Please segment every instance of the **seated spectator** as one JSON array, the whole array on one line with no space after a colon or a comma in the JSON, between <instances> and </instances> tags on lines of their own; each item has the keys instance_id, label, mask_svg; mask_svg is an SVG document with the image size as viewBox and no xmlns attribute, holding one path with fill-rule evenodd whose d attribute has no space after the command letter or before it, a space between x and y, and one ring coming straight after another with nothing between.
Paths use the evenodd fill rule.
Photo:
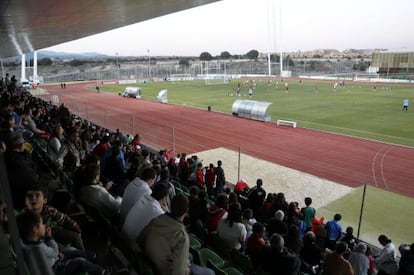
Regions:
<instances>
[{"instance_id":1,"label":"seated spectator","mask_svg":"<svg viewBox=\"0 0 414 275\"><path fill-rule=\"evenodd\" d=\"M286 237L284 237L285 241L285 247L289 249L293 252L298 255L300 254L300 250L302 249L303 245L302 239L300 237L300 231L299 227L293 224L291 225L290 225L288 229L288 233Z\"/></svg>"},{"instance_id":2,"label":"seated spectator","mask_svg":"<svg viewBox=\"0 0 414 275\"><path fill-rule=\"evenodd\" d=\"M45 221L47 226L52 226L52 235L55 240L59 243L63 245L67 245L68 244L80 250L84 250L83 242L81 236L81 229L77 222L72 219L67 215L59 211L55 208L47 204L47 192L41 185L37 185L29 188L26 194L26 208L23 209L22 212L31 211L42 216L43 221Z\"/></svg>"},{"instance_id":3,"label":"seated spectator","mask_svg":"<svg viewBox=\"0 0 414 275\"><path fill-rule=\"evenodd\" d=\"M157 269L157 274L176 274L189 275L191 271L189 259L189 236L183 223L184 219L188 214L189 201L187 196L183 194L178 194L173 199L171 203L171 213L161 215L151 221L142 231L137 240L138 245L155 265Z\"/></svg>"},{"instance_id":4,"label":"seated spectator","mask_svg":"<svg viewBox=\"0 0 414 275\"><path fill-rule=\"evenodd\" d=\"M79 137L79 131L76 127L72 127L66 130L67 137L65 145L64 150L61 150L61 151L57 158L56 163L57 167L64 167L65 165L65 160L74 158L75 162L75 167L80 167L83 160L85 156L85 151L83 151Z\"/></svg>"},{"instance_id":5,"label":"seated spectator","mask_svg":"<svg viewBox=\"0 0 414 275\"><path fill-rule=\"evenodd\" d=\"M378 238L379 243L383 246L383 249L376 255L374 255L374 260L376 267L378 271L378 275L394 274L398 271L398 267L396 261L396 250L394 245L391 240L385 235L380 235Z\"/></svg>"},{"instance_id":6,"label":"seated spectator","mask_svg":"<svg viewBox=\"0 0 414 275\"><path fill-rule=\"evenodd\" d=\"M216 201L214 205L213 205L208 209L206 221L206 227L209 232L213 232L217 230L218 223L219 223L221 219L223 219L227 218L228 199L226 195L222 193L221 193L216 197Z\"/></svg>"},{"instance_id":7,"label":"seated spectator","mask_svg":"<svg viewBox=\"0 0 414 275\"><path fill-rule=\"evenodd\" d=\"M324 257L323 258L323 250L315 243L316 239L315 235L312 231L308 231L305 235L304 239L303 240L303 246L301 250L300 251L300 257L304 266L302 267L302 271L309 273L310 269L314 267L320 267Z\"/></svg>"},{"instance_id":8,"label":"seated spectator","mask_svg":"<svg viewBox=\"0 0 414 275\"><path fill-rule=\"evenodd\" d=\"M354 271L355 275L365 275L368 273L369 269L369 260L367 256L366 255L366 250L367 246L363 243L358 243L356 246L355 251L351 253L349 257L349 261L351 264Z\"/></svg>"},{"instance_id":9,"label":"seated spectator","mask_svg":"<svg viewBox=\"0 0 414 275\"><path fill-rule=\"evenodd\" d=\"M202 190L198 193L196 200L190 195L189 200L190 200L191 208L191 213L189 213L190 222L190 226L203 225L205 220L206 220L208 208L209 207L207 199L207 195L206 191ZM194 187L190 188L190 193L192 190L192 188L197 188L196 186L192 186ZM194 200L191 202L192 198Z\"/></svg>"},{"instance_id":10,"label":"seated spectator","mask_svg":"<svg viewBox=\"0 0 414 275\"><path fill-rule=\"evenodd\" d=\"M32 116L32 110L29 106L25 106L24 110L21 117L23 125L36 135L40 137L44 137L47 141L49 139L50 135L50 133L45 131L38 128Z\"/></svg>"},{"instance_id":11,"label":"seated spectator","mask_svg":"<svg viewBox=\"0 0 414 275\"><path fill-rule=\"evenodd\" d=\"M323 250L325 249L325 244L327 237L326 228L325 230L324 223L324 217L321 217L319 220L315 218L313 218L312 223L312 232L316 233L315 234L316 239L315 241L318 246Z\"/></svg>"},{"instance_id":12,"label":"seated spectator","mask_svg":"<svg viewBox=\"0 0 414 275\"><path fill-rule=\"evenodd\" d=\"M169 187L161 183L153 186L151 195L146 195L136 202L127 215L124 223L122 227L122 232L131 242L135 243L135 240L145 226L153 219L157 217L162 214L169 212L167 203L167 199L169 192Z\"/></svg>"},{"instance_id":13,"label":"seated spectator","mask_svg":"<svg viewBox=\"0 0 414 275\"><path fill-rule=\"evenodd\" d=\"M343 254L347 251L347 247L346 243L342 242L337 242L339 243L335 246L335 250L334 252L329 250L328 249L325 255L325 260L323 268L323 273L329 275L354 275L354 272L352 267L349 261L343 258Z\"/></svg>"},{"instance_id":14,"label":"seated spectator","mask_svg":"<svg viewBox=\"0 0 414 275\"><path fill-rule=\"evenodd\" d=\"M72 274L78 272L88 272L93 275L97 275L108 274L103 267L93 263L93 254L87 254L79 250L59 251L58 245L52 237L52 235L50 227L46 227L41 216L40 215L30 211L25 211L17 216L16 218L22 243L23 249L29 253L32 248L37 247L44 255L50 267L54 270L56 275L65 274Z\"/></svg>"},{"instance_id":15,"label":"seated spectator","mask_svg":"<svg viewBox=\"0 0 414 275\"><path fill-rule=\"evenodd\" d=\"M399 246L399 250L401 255L401 258L399 262L399 270L398 275L405 275L414 274L414 243L410 244L402 244Z\"/></svg>"},{"instance_id":16,"label":"seated spectator","mask_svg":"<svg viewBox=\"0 0 414 275\"><path fill-rule=\"evenodd\" d=\"M282 236L276 233L271 236L270 241L270 246L266 246L264 250L263 256L261 260L261 265L265 271L271 274L296 275L300 275L301 262L299 258L296 254L289 252L284 246L284 240Z\"/></svg>"},{"instance_id":17,"label":"seated spectator","mask_svg":"<svg viewBox=\"0 0 414 275\"><path fill-rule=\"evenodd\" d=\"M262 223L254 223L253 226L252 230L252 235L247 239L246 246L246 252L247 254L250 258L252 262L253 268L256 269L260 261L263 251L265 247L266 243L264 239L265 229Z\"/></svg>"},{"instance_id":18,"label":"seated spectator","mask_svg":"<svg viewBox=\"0 0 414 275\"><path fill-rule=\"evenodd\" d=\"M24 146L25 140L20 132L11 132L6 137L7 150L5 156L6 166L14 207L18 210L22 209L25 205L25 196L29 188L40 183L40 177L36 163L33 160L30 154L26 152Z\"/></svg>"},{"instance_id":19,"label":"seated spectator","mask_svg":"<svg viewBox=\"0 0 414 275\"><path fill-rule=\"evenodd\" d=\"M272 218L273 218L275 212L274 209L273 202L274 198L273 193L268 193L266 199L264 203L264 217L265 221L267 221Z\"/></svg>"},{"instance_id":20,"label":"seated spectator","mask_svg":"<svg viewBox=\"0 0 414 275\"><path fill-rule=\"evenodd\" d=\"M253 232L253 225L258 222L256 220L253 216L253 212L252 209L248 208L243 211L242 222L245 225L247 233L247 239Z\"/></svg>"},{"instance_id":21,"label":"seated spectator","mask_svg":"<svg viewBox=\"0 0 414 275\"><path fill-rule=\"evenodd\" d=\"M49 139L47 147L47 151L49 156L53 162L56 162L58 156L63 148L62 146L64 141L64 131L60 124L53 125L51 137Z\"/></svg>"},{"instance_id":22,"label":"seated spectator","mask_svg":"<svg viewBox=\"0 0 414 275\"><path fill-rule=\"evenodd\" d=\"M100 169L99 164L93 163L85 166L83 172L83 177L84 181L82 186L80 192L79 200L84 204L97 210L103 215L108 218L115 221L119 221L119 213L122 201L122 197L113 197L103 185L100 181Z\"/></svg>"},{"instance_id":23,"label":"seated spectator","mask_svg":"<svg viewBox=\"0 0 414 275\"><path fill-rule=\"evenodd\" d=\"M221 219L219 223L217 228L218 236L225 242L229 249L230 252L232 249L241 250L244 246L246 241L247 233L246 228L241 221L241 210L239 204L233 204L229 206L229 210L227 218Z\"/></svg>"},{"instance_id":24,"label":"seated spectator","mask_svg":"<svg viewBox=\"0 0 414 275\"><path fill-rule=\"evenodd\" d=\"M154 183L156 178L156 172L153 168L149 167L143 170L140 177L136 177L133 181L128 184L124 191L120 214L121 222L124 221L129 211L137 201L141 199L144 196L152 193L151 187Z\"/></svg>"},{"instance_id":25,"label":"seated spectator","mask_svg":"<svg viewBox=\"0 0 414 275\"><path fill-rule=\"evenodd\" d=\"M270 219L267 224L267 230L268 236L272 236L275 233L277 233L283 236L287 236L288 230L287 225L284 221L284 216L285 218L284 212L281 210L277 210L275 213L275 217Z\"/></svg>"}]
</instances>

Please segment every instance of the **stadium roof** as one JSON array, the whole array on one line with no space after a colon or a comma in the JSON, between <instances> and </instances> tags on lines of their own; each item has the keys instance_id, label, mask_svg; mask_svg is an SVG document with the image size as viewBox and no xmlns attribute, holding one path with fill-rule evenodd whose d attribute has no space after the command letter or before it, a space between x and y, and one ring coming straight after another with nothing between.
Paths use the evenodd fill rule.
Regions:
<instances>
[{"instance_id":1,"label":"stadium roof","mask_svg":"<svg viewBox=\"0 0 414 275\"><path fill-rule=\"evenodd\" d=\"M218 0L103 0L0 0L0 58L14 56L81 38L113 29L183 10L218 1Z\"/></svg>"}]
</instances>

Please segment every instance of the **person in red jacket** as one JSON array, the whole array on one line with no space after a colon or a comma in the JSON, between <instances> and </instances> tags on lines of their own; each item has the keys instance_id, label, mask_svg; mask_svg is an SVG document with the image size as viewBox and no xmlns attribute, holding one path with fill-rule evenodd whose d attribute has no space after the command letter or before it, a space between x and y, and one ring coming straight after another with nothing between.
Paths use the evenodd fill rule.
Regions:
<instances>
[{"instance_id":1,"label":"person in red jacket","mask_svg":"<svg viewBox=\"0 0 414 275\"><path fill-rule=\"evenodd\" d=\"M214 164L210 162L208 170L207 168L206 170L205 177L205 184L207 189L207 193L209 197L213 196L214 194L214 188L216 176Z\"/></svg>"}]
</instances>

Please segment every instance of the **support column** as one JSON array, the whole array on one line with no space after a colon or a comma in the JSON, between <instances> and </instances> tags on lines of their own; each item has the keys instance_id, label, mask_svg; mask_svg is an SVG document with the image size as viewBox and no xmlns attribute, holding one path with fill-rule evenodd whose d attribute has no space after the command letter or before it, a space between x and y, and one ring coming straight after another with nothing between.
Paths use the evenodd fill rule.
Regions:
<instances>
[{"instance_id":1,"label":"support column","mask_svg":"<svg viewBox=\"0 0 414 275\"><path fill-rule=\"evenodd\" d=\"M21 57L21 80L26 79L26 75L25 73L26 69L25 65L26 67L25 60L25 54L22 54Z\"/></svg>"},{"instance_id":2,"label":"support column","mask_svg":"<svg viewBox=\"0 0 414 275\"><path fill-rule=\"evenodd\" d=\"M37 51L34 51L33 64L33 79L34 83L37 83L38 78L37 65Z\"/></svg>"}]
</instances>

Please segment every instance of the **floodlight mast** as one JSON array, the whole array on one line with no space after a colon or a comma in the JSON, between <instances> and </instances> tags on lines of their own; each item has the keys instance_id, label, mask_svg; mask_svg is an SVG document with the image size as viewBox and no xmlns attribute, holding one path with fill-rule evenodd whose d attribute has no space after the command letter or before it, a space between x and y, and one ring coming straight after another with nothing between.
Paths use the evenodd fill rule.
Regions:
<instances>
[{"instance_id":1,"label":"floodlight mast","mask_svg":"<svg viewBox=\"0 0 414 275\"><path fill-rule=\"evenodd\" d=\"M279 26L280 32L279 30L280 36L280 75L282 78L283 74L283 61L282 44L282 0L279 0Z\"/></svg>"}]
</instances>

